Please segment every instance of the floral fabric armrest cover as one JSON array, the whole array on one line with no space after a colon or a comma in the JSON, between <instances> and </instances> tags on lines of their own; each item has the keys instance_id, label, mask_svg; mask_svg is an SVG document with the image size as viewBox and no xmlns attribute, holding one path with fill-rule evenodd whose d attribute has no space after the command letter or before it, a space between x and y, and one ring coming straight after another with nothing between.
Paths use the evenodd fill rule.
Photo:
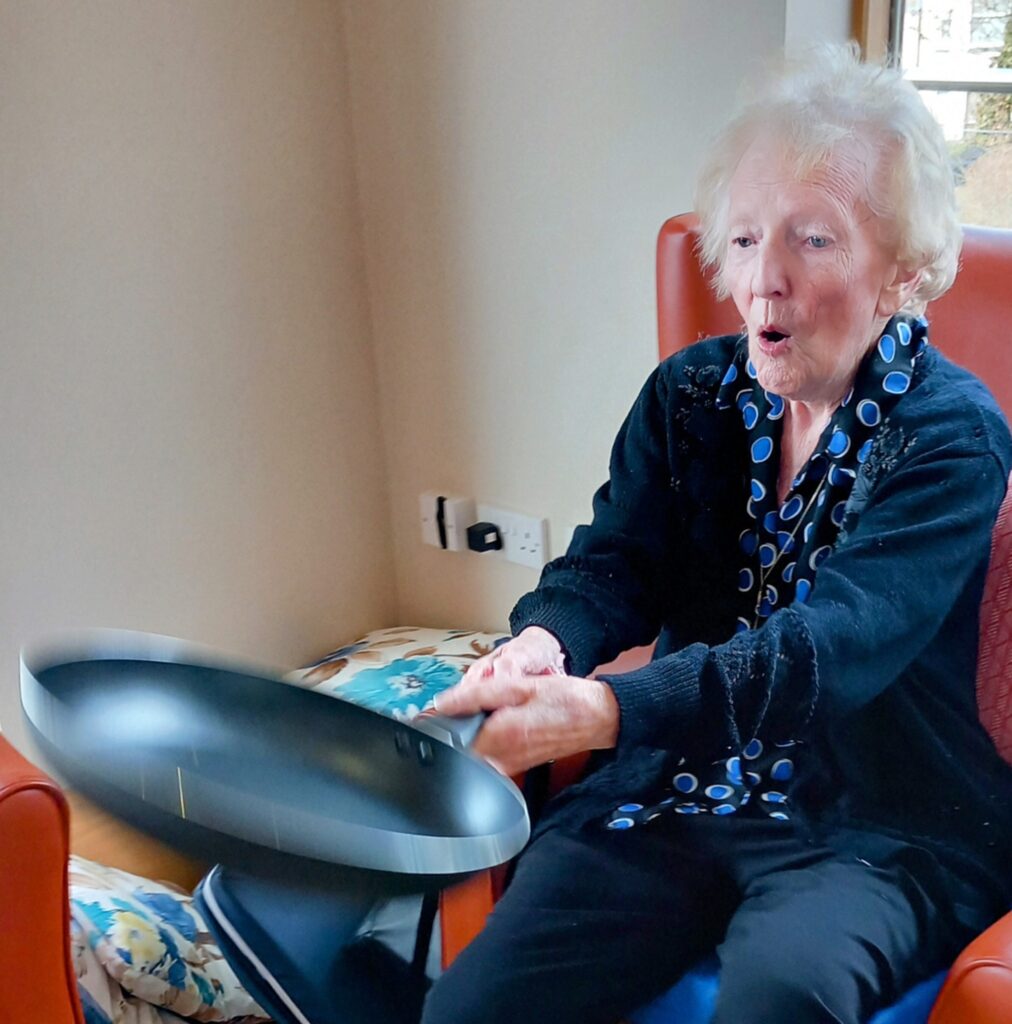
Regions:
<instances>
[{"instance_id":1,"label":"floral fabric armrest cover","mask_svg":"<svg viewBox=\"0 0 1012 1024\"><path fill-rule=\"evenodd\" d=\"M430 706L435 695L458 682L472 663L508 638L508 634L412 627L396 627L375 631L335 650L314 663L289 674L286 678L290 682L356 703L401 720L409 720Z\"/></svg>"}]
</instances>

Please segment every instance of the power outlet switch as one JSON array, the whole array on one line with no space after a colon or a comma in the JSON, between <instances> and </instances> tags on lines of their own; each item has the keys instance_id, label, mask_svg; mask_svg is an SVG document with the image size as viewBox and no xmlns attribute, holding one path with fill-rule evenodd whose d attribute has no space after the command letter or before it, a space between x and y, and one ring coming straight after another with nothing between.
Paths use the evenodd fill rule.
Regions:
<instances>
[{"instance_id":1,"label":"power outlet switch","mask_svg":"<svg viewBox=\"0 0 1012 1024\"><path fill-rule=\"evenodd\" d=\"M431 491L421 494L419 508L421 528L421 536L424 543L451 551L468 551L467 538L467 528L475 522L475 504L472 498L441 494Z\"/></svg>"},{"instance_id":2,"label":"power outlet switch","mask_svg":"<svg viewBox=\"0 0 1012 1024\"><path fill-rule=\"evenodd\" d=\"M502 535L503 545L501 556L514 563L537 569L542 568L548 560L548 526L547 519L530 516L491 506L479 504L477 510L477 520L492 522L498 526Z\"/></svg>"},{"instance_id":3,"label":"power outlet switch","mask_svg":"<svg viewBox=\"0 0 1012 1024\"><path fill-rule=\"evenodd\" d=\"M447 544L446 549L452 551L468 551L467 534L467 528L476 521L474 498L447 496L444 502L444 525Z\"/></svg>"}]
</instances>

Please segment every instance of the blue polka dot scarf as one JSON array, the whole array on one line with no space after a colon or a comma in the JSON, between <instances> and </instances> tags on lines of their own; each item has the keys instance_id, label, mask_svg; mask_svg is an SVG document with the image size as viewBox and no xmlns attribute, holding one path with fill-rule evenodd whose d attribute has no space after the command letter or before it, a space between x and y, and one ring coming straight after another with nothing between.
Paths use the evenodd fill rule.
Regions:
<instances>
[{"instance_id":1,"label":"blue polka dot scarf","mask_svg":"<svg viewBox=\"0 0 1012 1024\"><path fill-rule=\"evenodd\" d=\"M830 554L844 520L844 510L859 469L869 456L876 429L910 385L915 361L927 343L927 323L923 318L898 315L890 320L877 343L860 364L853 386L833 415L810 458L794 480L782 504L777 501L778 451L786 402L760 386L743 337L724 376L716 401L718 409L741 411L750 457L749 492L746 501L746 527L738 538L743 563L738 579L740 606L736 632L759 628L778 608L809 599L819 564ZM764 812L773 818L788 819L786 785L794 775L793 740L767 744L754 737L737 756L717 761L696 773L682 762L662 800L649 804L623 802L605 822L610 829L627 829L651 820L664 812L730 814L747 804L753 795Z\"/></svg>"},{"instance_id":2,"label":"blue polka dot scarf","mask_svg":"<svg viewBox=\"0 0 1012 1024\"><path fill-rule=\"evenodd\" d=\"M914 362L926 343L926 320L899 315L890 320L876 345L860 364L854 384L824 430L814 452L793 482L783 504L777 504L778 451L785 405L783 399L762 389L747 353L747 343L743 341L725 375L716 401L719 409L739 408L747 435L750 457L749 493L746 505L747 525L738 538L744 564L739 574L738 587L742 599L737 631L757 628L776 608L809 598L818 566L830 554L843 521L845 508L859 468L868 459L875 430L910 384Z\"/></svg>"}]
</instances>

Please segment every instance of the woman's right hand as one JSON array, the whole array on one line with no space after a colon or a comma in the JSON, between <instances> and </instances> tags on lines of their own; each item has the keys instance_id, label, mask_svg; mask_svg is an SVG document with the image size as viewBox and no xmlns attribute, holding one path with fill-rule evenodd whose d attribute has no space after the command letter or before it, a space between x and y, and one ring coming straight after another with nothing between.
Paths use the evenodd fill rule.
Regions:
<instances>
[{"instance_id":1,"label":"woman's right hand","mask_svg":"<svg viewBox=\"0 0 1012 1024\"><path fill-rule=\"evenodd\" d=\"M517 636L476 661L468 670L461 681L471 684L488 678L508 678L528 675L565 674L565 656L559 642L553 634L538 626L528 626Z\"/></svg>"}]
</instances>

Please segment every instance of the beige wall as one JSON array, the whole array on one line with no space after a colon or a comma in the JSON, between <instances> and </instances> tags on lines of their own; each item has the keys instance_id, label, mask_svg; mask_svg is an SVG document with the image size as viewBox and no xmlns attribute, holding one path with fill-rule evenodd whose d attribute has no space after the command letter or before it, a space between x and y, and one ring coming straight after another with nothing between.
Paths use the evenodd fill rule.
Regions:
<instances>
[{"instance_id":1,"label":"beige wall","mask_svg":"<svg viewBox=\"0 0 1012 1024\"><path fill-rule=\"evenodd\" d=\"M785 44L788 50L810 43L822 41L843 42L851 37L853 0L785 0Z\"/></svg>"},{"instance_id":2,"label":"beige wall","mask_svg":"<svg viewBox=\"0 0 1012 1024\"><path fill-rule=\"evenodd\" d=\"M0 7L0 660L0 726L20 742L15 660L20 643L50 629L102 624L167 632L281 663L295 662L361 629L401 622L497 626L536 573L471 555L439 554L418 541L416 495L429 487L456 491L550 517L556 548L587 511L617 425L655 359L653 243L663 217L689 206L700 142L725 115L750 58L812 33L811 5L797 0L300 0L6 0ZM848 0L815 0L833 26Z\"/></svg>"},{"instance_id":3,"label":"beige wall","mask_svg":"<svg viewBox=\"0 0 1012 1024\"><path fill-rule=\"evenodd\" d=\"M22 736L16 686L18 646L26 639L58 626L107 625L167 632L287 664L355 631L394 620L386 498L354 184L341 7L327 0L5 0L0 13L0 725L18 742Z\"/></svg>"},{"instance_id":4,"label":"beige wall","mask_svg":"<svg viewBox=\"0 0 1012 1024\"><path fill-rule=\"evenodd\" d=\"M785 44L786 0L551 0L431 0L348 0L353 106L374 333L384 417L401 620L411 622L501 627L515 598L536 581L536 572L469 553L449 554L421 545L416 524L417 494L430 489L460 493L549 517L556 550L575 522L586 521L591 493L604 476L613 434L656 358L653 241L664 218L689 208L701 143L730 110L741 76L755 56L767 57ZM846 5L843 0L819 0L826 7Z\"/></svg>"}]
</instances>

